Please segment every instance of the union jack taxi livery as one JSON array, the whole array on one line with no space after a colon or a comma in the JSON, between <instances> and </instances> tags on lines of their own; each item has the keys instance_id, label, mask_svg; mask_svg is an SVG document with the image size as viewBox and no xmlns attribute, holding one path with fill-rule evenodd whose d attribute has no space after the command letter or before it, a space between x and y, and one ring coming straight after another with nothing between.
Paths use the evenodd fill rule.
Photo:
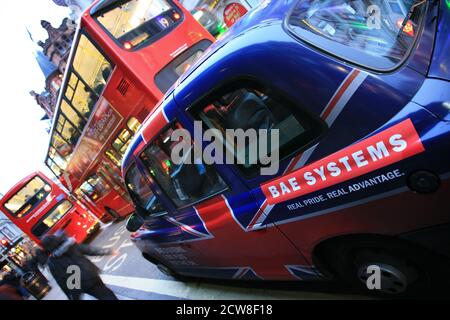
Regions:
<instances>
[{"instance_id":1,"label":"union jack taxi livery","mask_svg":"<svg viewBox=\"0 0 450 320\"><path fill-rule=\"evenodd\" d=\"M367 289L368 266L375 265L382 270L381 293L402 294L433 288L436 282L442 282L438 275L449 266L450 248L450 78L449 37L450 11L445 2L395 1L292 1L266 1L237 23L223 39L214 44L196 64L178 81L143 124L129 148L122 165L123 175L137 211L127 223L133 240L147 259L172 273L202 277L253 280L290 280L339 279ZM260 175L262 165L243 162L236 164L206 164L197 160L176 165L170 158L176 144L171 138L176 129L186 129L193 137L192 149L201 148L205 153L210 145L194 131L194 121L201 121L203 128L224 132L228 129L279 130L279 172L271 176ZM371 27L370 5L376 5L384 16L377 28ZM235 141L215 136L225 149L235 151Z\"/></svg>"}]
</instances>

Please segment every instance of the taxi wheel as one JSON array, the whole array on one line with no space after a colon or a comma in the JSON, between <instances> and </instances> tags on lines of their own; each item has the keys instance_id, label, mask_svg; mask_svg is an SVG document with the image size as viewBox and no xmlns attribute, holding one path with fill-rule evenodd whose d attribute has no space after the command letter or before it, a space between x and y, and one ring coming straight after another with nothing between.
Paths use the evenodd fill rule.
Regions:
<instances>
[{"instance_id":1,"label":"taxi wheel","mask_svg":"<svg viewBox=\"0 0 450 320\"><path fill-rule=\"evenodd\" d=\"M168 276L175 278L177 277L177 274L170 268L163 264L159 263L156 265L159 271Z\"/></svg>"},{"instance_id":2,"label":"taxi wheel","mask_svg":"<svg viewBox=\"0 0 450 320\"><path fill-rule=\"evenodd\" d=\"M398 298L422 296L429 296L437 283L441 280L436 269L433 269L433 259L430 255L419 248L412 247L396 241L390 241L383 238L366 238L358 239L353 238L334 242L331 241L320 248L319 253L322 261L343 284L370 294L387 298Z\"/></svg>"},{"instance_id":3,"label":"taxi wheel","mask_svg":"<svg viewBox=\"0 0 450 320\"><path fill-rule=\"evenodd\" d=\"M155 259L153 257L146 253L142 253L142 255L145 259L153 264L157 267L159 271L165 275L173 278L177 280L185 280L185 278L179 274L169 267Z\"/></svg>"}]
</instances>

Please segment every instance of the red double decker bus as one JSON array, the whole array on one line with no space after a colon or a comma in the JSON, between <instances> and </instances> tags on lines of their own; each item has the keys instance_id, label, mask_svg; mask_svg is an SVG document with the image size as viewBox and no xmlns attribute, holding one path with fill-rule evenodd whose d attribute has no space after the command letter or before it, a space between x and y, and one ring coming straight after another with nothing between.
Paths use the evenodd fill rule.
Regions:
<instances>
[{"instance_id":1,"label":"red double decker bus","mask_svg":"<svg viewBox=\"0 0 450 320\"><path fill-rule=\"evenodd\" d=\"M140 125L164 94L191 65L210 45L215 39L183 8L171 0L134 0L128 1L107 0L95 2L83 15L76 36L54 116L46 164L62 183L84 203L104 222L124 217L134 211L126 191L119 169L123 155Z\"/></svg>"},{"instance_id":2,"label":"red double decker bus","mask_svg":"<svg viewBox=\"0 0 450 320\"><path fill-rule=\"evenodd\" d=\"M69 236L75 238L78 243L82 242L99 228L99 224L98 220L85 210L77 200L70 196L60 187L53 181L41 172L35 172L17 183L0 201L0 210L15 224L36 243L40 244L40 239L45 235L54 233L59 230L63 231Z\"/></svg>"}]
</instances>

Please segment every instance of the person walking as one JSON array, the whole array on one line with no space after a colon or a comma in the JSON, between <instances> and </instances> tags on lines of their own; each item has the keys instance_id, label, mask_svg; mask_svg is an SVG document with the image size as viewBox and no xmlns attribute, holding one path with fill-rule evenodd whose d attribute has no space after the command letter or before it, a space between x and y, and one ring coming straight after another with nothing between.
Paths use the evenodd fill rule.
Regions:
<instances>
[{"instance_id":1,"label":"person walking","mask_svg":"<svg viewBox=\"0 0 450 320\"><path fill-rule=\"evenodd\" d=\"M98 256L113 255L117 254L114 250L98 248L89 245L81 244L77 244L73 238L70 238L63 234L43 236L42 242L42 249L38 249L31 264L37 268L37 265L48 266L52 275L60 287L70 300L79 300L83 293L88 294L100 300L118 300L115 295L103 282L99 275L100 269L89 260L86 256Z\"/></svg>"}]
</instances>

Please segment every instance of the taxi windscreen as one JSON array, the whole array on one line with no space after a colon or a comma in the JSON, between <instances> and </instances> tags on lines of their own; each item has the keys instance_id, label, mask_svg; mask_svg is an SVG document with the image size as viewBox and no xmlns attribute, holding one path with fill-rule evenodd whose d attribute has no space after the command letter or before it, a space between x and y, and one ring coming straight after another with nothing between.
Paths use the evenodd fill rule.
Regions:
<instances>
[{"instance_id":1,"label":"taxi windscreen","mask_svg":"<svg viewBox=\"0 0 450 320\"><path fill-rule=\"evenodd\" d=\"M354 1L318 0L299 0L287 20L287 25L291 32L301 39L331 54L367 68L383 71L392 70L406 60L414 45L424 19L427 1L400 0L396 1L380 0L358 0Z\"/></svg>"},{"instance_id":2,"label":"taxi windscreen","mask_svg":"<svg viewBox=\"0 0 450 320\"><path fill-rule=\"evenodd\" d=\"M127 49L131 49L146 43L156 40L180 21L182 17L182 12L174 5L170 1L162 0L133 0L122 2L117 6L110 8L96 15L97 20L108 32L111 36Z\"/></svg>"},{"instance_id":3,"label":"taxi windscreen","mask_svg":"<svg viewBox=\"0 0 450 320\"><path fill-rule=\"evenodd\" d=\"M51 191L51 186L38 176L37 176L32 179L23 187L15 194L6 201L4 205L7 210L14 216L19 218L23 217L29 213L43 201Z\"/></svg>"}]
</instances>

